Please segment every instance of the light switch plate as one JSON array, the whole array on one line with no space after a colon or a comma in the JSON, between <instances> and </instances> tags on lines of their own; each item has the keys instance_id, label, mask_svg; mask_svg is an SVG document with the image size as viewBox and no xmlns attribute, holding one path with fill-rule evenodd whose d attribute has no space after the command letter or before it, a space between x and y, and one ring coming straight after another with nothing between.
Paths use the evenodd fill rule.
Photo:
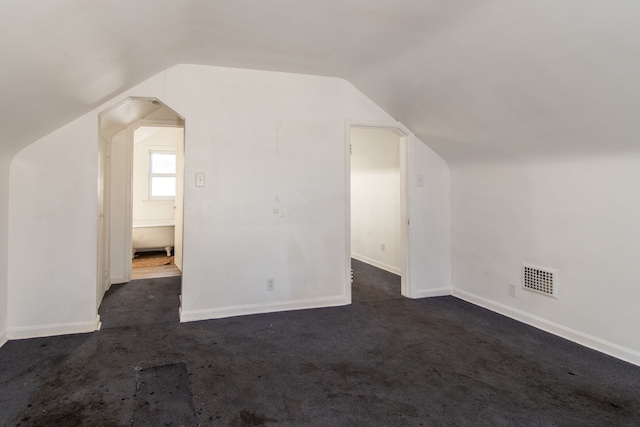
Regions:
<instances>
[{"instance_id":1,"label":"light switch plate","mask_svg":"<svg viewBox=\"0 0 640 427\"><path fill-rule=\"evenodd\" d=\"M196 173L196 187L204 187L205 185L205 174L203 173Z\"/></svg>"},{"instance_id":2,"label":"light switch plate","mask_svg":"<svg viewBox=\"0 0 640 427\"><path fill-rule=\"evenodd\" d=\"M418 174L416 178L416 183L417 187L424 187L424 175L422 174Z\"/></svg>"}]
</instances>

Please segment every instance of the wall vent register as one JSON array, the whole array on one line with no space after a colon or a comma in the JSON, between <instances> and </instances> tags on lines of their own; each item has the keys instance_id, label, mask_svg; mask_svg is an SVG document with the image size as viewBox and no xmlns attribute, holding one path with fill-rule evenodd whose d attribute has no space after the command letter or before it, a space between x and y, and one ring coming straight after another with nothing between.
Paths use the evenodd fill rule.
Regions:
<instances>
[{"instance_id":1,"label":"wall vent register","mask_svg":"<svg viewBox=\"0 0 640 427\"><path fill-rule=\"evenodd\" d=\"M558 282L558 271L554 269L523 263L522 268L522 281L524 289L552 297L557 298Z\"/></svg>"}]
</instances>

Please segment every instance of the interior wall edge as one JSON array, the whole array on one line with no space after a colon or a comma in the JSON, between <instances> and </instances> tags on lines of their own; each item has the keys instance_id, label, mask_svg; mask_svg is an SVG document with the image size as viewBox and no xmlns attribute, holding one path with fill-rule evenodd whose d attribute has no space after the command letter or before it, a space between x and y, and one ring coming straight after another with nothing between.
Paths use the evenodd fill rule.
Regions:
<instances>
[{"instance_id":1,"label":"interior wall edge","mask_svg":"<svg viewBox=\"0 0 640 427\"><path fill-rule=\"evenodd\" d=\"M460 289L452 289L452 295L467 302L495 312L515 320L594 350L622 360L638 366L640 366L640 353L635 351L590 335L563 325L505 305Z\"/></svg>"},{"instance_id":2,"label":"interior wall edge","mask_svg":"<svg viewBox=\"0 0 640 427\"><path fill-rule=\"evenodd\" d=\"M0 148L0 248L0 347L6 342L6 330L8 322L8 254L9 248L8 244L9 234L9 170L12 153Z\"/></svg>"}]
</instances>

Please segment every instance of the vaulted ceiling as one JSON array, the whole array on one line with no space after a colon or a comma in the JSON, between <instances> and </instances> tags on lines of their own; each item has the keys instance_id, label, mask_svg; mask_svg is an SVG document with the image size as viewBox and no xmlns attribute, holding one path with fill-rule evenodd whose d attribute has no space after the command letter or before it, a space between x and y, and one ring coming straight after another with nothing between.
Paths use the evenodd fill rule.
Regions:
<instances>
[{"instance_id":1,"label":"vaulted ceiling","mask_svg":"<svg viewBox=\"0 0 640 427\"><path fill-rule=\"evenodd\" d=\"M0 148L14 152L162 70L180 62L333 76L347 79L451 162L488 158L510 158L637 149L640 124L640 3L636 0L452 0L181 0L3 0L0 4Z\"/></svg>"}]
</instances>

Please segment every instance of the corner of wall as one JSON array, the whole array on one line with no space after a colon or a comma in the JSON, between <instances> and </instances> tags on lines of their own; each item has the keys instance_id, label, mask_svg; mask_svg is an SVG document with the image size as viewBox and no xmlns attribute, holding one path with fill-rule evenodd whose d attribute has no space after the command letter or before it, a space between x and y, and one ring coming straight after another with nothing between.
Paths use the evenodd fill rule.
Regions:
<instances>
[{"instance_id":1,"label":"corner of wall","mask_svg":"<svg viewBox=\"0 0 640 427\"><path fill-rule=\"evenodd\" d=\"M373 120L397 121L395 119L348 80L343 79L339 79L342 86L346 105L347 119L356 119L358 120L366 118Z\"/></svg>"},{"instance_id":2,"label":"corner of wall","mask_svg":"<svg viewBox=\"0 0 640 427\"><path fill-rule=\"evenodd\" d=\"M9 182L10 156L6 153L0 152L0 347L7 341L6 332L7 328L8 296L8 210L9 188Z\"/></svg>"}]
</instances>

